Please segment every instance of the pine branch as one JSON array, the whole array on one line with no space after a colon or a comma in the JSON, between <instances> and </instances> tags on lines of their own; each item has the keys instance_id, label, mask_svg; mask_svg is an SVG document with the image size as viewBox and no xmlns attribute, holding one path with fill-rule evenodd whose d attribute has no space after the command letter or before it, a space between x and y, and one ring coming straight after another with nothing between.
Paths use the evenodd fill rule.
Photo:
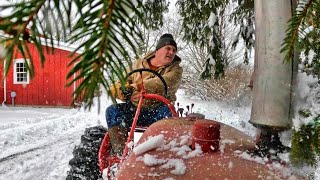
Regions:
<instances>
[{"instance_id":1,"label":"pine branch","mask_svg":"<svg viewBox=\"0 0 320 180\"><path fill-rule=\"evenodd\" d=\"M203 0L199 1L188 1L178 0L177 3L179 12L182 17L183 34L186 41L196 44L202 48L208 49L208 55L210 57L203 66L203 70L199 77L206 79L211 78L212 75L214 78L218 78L224 76L224 70L226 66L226 62L222 55L224 50L222 46L223 36L222 38L221 31L220 20L224 14L223 13L229 1L223 0L219 0L207 1ZM212 20L213 22L208 23L209 20Z\"/></svg>"},{"instance_id":2,"label":"pine branch","mask_svg":"<svg viewBox=\"0 0 320 180\"><path fill-rule=\"evenodd\" d=\"M237 47L239 40L240 36L243 40L245 45L244 48L245 48L244 55L244 63L248 65L249 59L249 55L254 47L255 43L254 36L254 0L235 0L233 1L238 1L238 5L235 9L231 14L231 19L235 25L236 26L240 25L239 31L236 38L234 40L232 46L235 49Z\"/></svg>"},{"instance_id":3,"label":"pine branch","mask_svg":"<svg viewBox=\"0 0 320 180\"><path fill-rule=\"evenodd\" d=\"M10 15L0 18L0 28L7 36L3 39L1 39L0 43L4 44L6 49L5 54L7 62L5 69L5 74L6 76L12 63L13 57L16 50L20 51L25 59L29 59L30 65L32 66L26 66L31 78L33 78L35 73L34 72L33 64L34 60L32 56L25 54L25 51L29 53L29 46L26 46L26 43L31 42L35 44L39 54L42 67L45 63L45 59L41 45L42 39L39 37L44 37L45 43L48 48L48 40L52 48L53 46L54 48L52 31L50 30L45 34L41 34L43 31L43 27L40 25L44 18L40 18L38 15L41 11L41 9L46 9L47 12L53 9L51 8L56 8L60 5L59 1L53 1L54 3L50 5L47 0L32 0L27 3L23 2L5 6L0 6L0 10L9 10L13 12ZM47 52L53 52L53 47L51 50L47 49ZM61 13L60 9L57 11Z\"/></svg>"},{"instance_id":4,"label":"pine branch","mask_svg":"<svg viewBox=\"0 0 320 180\"><path fill-rule=\"evenodd\" d=\"M303 21L306 19L309 8L311 8L314 1L315 0L310 0L305 4L304 2L300 2L298 5L298 7L292 17L289 22L289 26L286 32L287 32L285 39L284 37L284 42L280 51L281 53L285 52L286 53L284 61L289 62L287 61L291 61L292 58L294 53L294 46L299 36L299 28Z\"/></svg>"},{"instance_id":5,"label":"pine branch","mask_svg":"<svg viewBox=\"0 0 320 180\"><path fill-rule=\"evenodd\" d=\"M143 22L142 22L146 28L155 30L158 29L163 26L163 14L164 12L168 12L169 0L168 3L164 0L154 0L152 1L145 1L143 5L143 8L141 8L141 13L145 15L144 16L145 21ZM153 21L156 20L158 21Z\"/></svg>"},{"instance_id":6,"label":"pine branch","mask_svg":"<svg viewBox=\"0 0 320 180\"><path fill-rule=\"evenodd\" d=\"M310 123L302 125L299 130L295 130L293 131L292 140L292 149L290 153L290 160L293 165L298 167L306 165L311 166L316 166L316 157L320 155L320 151L319 142L320 138L319 134L320 128L320 118L318 117L314 119Z\"/></svg>"},{"instance_id":7,"label":"pine branch","mask_svg":"<svg viewBox=\"0 0 320 180\"><path fill-rule=\"evenodd\" d=\"M87 36L87 41L79 45L78 49L82 49L84 51L79 55L74 58L69 65L73 67L66 77L70 78L76 73L76 78L70 81L68 85L72 84L76 81L81 80L80 86L74 91L75 100L81 96L85 103L85 107L91 107L92 101L96 93L100 91L101 85L110 93L110 86L116 81L113 79L119 79L124 85L125 79L125 64L131 63L131 59L126 49L121 43L122 41L118 38L126 39L131 49L135 51L137 44L133 41L133 37L141 39L142 36L139 29L135 23L135 17L130 14L134 13L140 15L134 4L129 1L117 1L111 0L107 2L103 1L96 1L85 4L78 3L78 9L83 9L78 13L83 16L76 22L73 31L77 32L69 39L71 42L75 41L80 37ZM85 11L85 6L98 7L103 7L101 8L92 8ZM72 65L76 62L76 65Z\"/></svg>"}]
</instances>

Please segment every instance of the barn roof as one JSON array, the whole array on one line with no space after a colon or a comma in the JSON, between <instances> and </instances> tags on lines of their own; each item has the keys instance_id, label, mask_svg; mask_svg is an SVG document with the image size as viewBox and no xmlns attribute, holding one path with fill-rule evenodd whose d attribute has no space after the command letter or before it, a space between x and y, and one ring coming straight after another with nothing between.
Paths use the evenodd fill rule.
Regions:
<instances>
[{"instance_id":1,"label":"barn roof","mask_svg":"<svg viewBox=\"0 0 320 180\"><path fill-rule=\"evenodd\" d=\"M55 49L59 49L64 50L71 52L73 52L78 46L74 44L71 44L56 40L53 40L53 45ZM41 40L41 44L45 46L52 47L51 43L46 44L45 42L45 38L41 37L40 40ZM4 38L8 36L8 35L3 32L0 31L0 38ZM76 52L78 52L78 53L82 51L80 50ZM33 41L29 42L32 43L32 42Z\"/></svg>"}]
</instances>

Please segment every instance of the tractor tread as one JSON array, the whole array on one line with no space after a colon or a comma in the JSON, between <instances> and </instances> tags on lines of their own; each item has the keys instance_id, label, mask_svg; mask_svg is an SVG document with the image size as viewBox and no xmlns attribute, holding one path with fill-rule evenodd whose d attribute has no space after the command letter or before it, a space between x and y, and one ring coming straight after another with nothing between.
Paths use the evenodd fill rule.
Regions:
<instances>
[{"instance_id":1,"label":"tractor tread","mask_svg":"<svg viewBox=\"0 0 320 180\"><path fill-rule=\"evenodd\" d=\"M73 158L69 161L69 165L70 169L67 173L66 180L97 180L102 179L102 175L99 170L98 161L98 153L100 145L107 131L106 127L100 126L96 126L94 127L86 128L85 132L81 137L81 141L80 145L75 146L73 153Z\"/></svg>"}]
</instances>

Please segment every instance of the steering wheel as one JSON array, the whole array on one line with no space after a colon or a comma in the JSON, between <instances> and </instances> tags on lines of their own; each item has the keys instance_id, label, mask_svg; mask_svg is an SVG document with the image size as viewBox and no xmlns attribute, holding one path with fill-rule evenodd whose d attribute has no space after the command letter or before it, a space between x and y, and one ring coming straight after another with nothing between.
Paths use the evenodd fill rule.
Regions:
<instances>
[{"instance_id":1,"label":"steering wheel","mask_svg":"<svg viewBox=\"0 0 320 180\"><path fill-rule=\"evenodd\" d=\"M138 68L140 69L136 69L128 73L126 77L126 81L132 74L139 72L142 80L142 72L145 71L150 72L157 76L161 81L163 85L164 89L163 90L163 96L168 99L169 98L168 95L168 89L167 84L162 76L162 75L155 71L150 69L144 68Z\"/></svg>"}]
</instances>

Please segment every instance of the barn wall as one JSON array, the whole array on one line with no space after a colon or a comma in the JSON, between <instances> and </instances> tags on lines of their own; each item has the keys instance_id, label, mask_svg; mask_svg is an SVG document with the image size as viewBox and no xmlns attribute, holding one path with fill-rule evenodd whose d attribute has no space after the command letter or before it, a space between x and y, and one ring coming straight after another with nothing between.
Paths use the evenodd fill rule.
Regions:
<instances>
[{"instance_id":1,"label":"barn wall","mask_svg":"<svg viewBox=\"0 0 320 180\"><path fill-rule=\"evenodd\" d=\"M65 86L69 80L65 79L67 74L71 68L67 66L71 59L68 56L70 52L65 50L56 49L54 54L45 53L46 61L43 68L41 67L40 60L39 56L36 49L33 44L29 44L30 49L33 56L33 60L35 68L35 77L31 79L28 85L13 84L13 63L7 77L7 100L6 104L12 104L12 100L9 94L14 90L17 94L14 100L16 105L48 106L70 106L72 101L73 86L65 87ZM22 58L22 56L19 52L15 58Z\"/></svg>"},{"instance_id":2,"label":"barn wall","mask_svg":"<svg viewBox=\"0 0 320 180\"><path fill-rule=\"evenodd\" d=\"M2 77L3 71L2 72L3 68L3 64L0 63L0 106L1 104L4 100L4 85L3 82L4 84L3 79L3 75Z\"/></svg>"}]
</instances>

